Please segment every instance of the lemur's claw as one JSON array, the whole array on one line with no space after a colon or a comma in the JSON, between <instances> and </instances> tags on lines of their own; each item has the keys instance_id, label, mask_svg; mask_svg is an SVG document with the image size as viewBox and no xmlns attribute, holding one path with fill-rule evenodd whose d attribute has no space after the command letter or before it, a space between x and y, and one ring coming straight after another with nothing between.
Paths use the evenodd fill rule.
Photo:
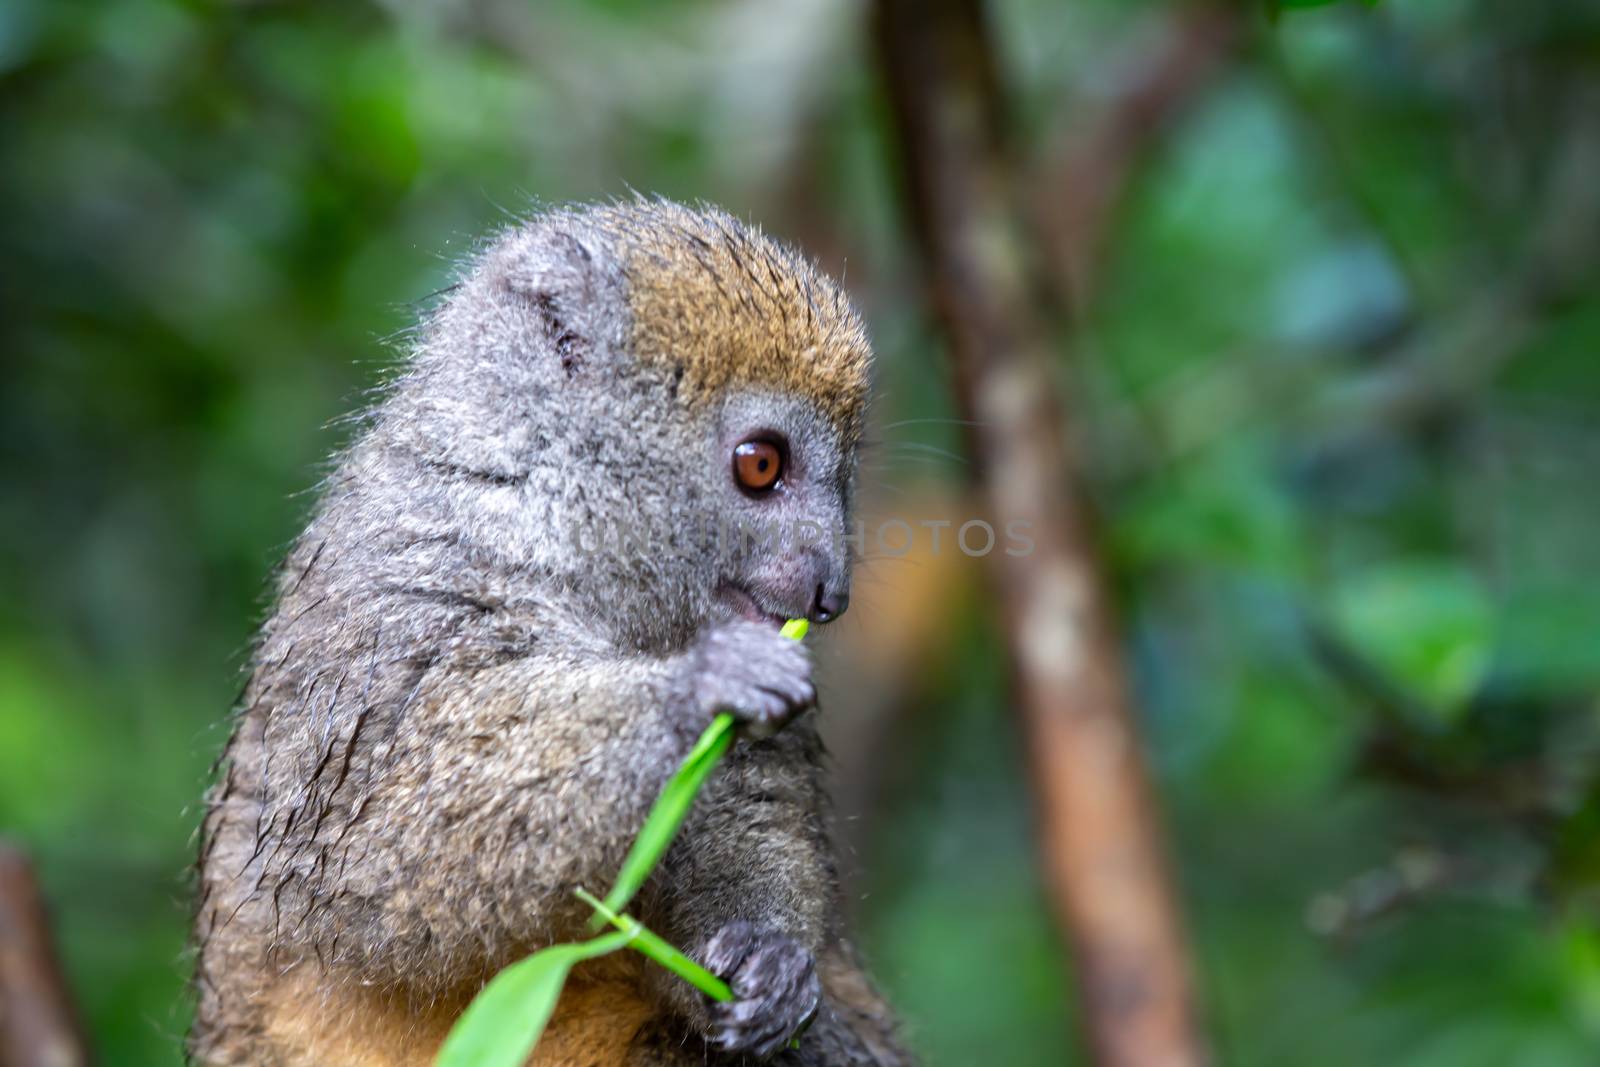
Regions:
<instances>
[{"instance_id":1,"label":"lemur's claw","mask_svg":"<svg viewBox=\"0 0 1600 1067\"><path fill-rule=\"evenodd\" d=\"M792 939L772 931L760 929L747 922L734 922L723 928L706 948L705 966L729 982L737 999L724 1003L711 1003L710 1041L726 1051L744 1053L763 1060L778 1053L813 1020L820 1004L821 988L811 953Z\"/></svg>"}]
</instances>

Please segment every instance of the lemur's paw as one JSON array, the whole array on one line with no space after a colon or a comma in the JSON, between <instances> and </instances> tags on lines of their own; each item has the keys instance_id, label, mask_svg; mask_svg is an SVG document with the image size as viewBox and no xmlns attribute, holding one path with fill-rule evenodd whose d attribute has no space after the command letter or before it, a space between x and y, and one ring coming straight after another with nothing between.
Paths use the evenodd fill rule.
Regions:
<instances>
[{"instance_id":1,"label":"lemur's paw","mask_svg":"<svg viewBox=\"0 0 1600 1067\"><path fill-rule=\"evenodd\" d=\"M812 954L794 940L743 921L728 924L712 939L705 952L705 966L730 984L736 1000L710 1003L710 1042L724 1050L765 1059L777 1053L812 1021L820 1004L821 988Z\"/></svg>"},{"instance_id":2,"label":"lemur's paw","mask_svg":"<svg viewBox=\"0 0 1600 1067\"><path fill-rule=\"evenodd\" d=\"M701 640L696 661L695 700L700 710L710 714L728 710L744 723L749 734L758 738L769 736L816 701L810 655L801 642L786 638L769 625L741 619L715 625Z\"/></svg>"}]
</instances>

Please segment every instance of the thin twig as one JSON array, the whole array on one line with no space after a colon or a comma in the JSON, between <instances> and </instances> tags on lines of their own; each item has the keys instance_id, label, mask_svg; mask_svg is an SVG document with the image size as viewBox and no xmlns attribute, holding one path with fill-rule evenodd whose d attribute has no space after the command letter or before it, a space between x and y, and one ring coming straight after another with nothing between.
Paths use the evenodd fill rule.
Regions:
<instances>
[{"instance_id":1,"label":"thin twig","mask_svg":"<svg viewBox=\"0 0 1600 1067\"><path fill-rule=\"evenodd\" d=\"M43 902L30 865L20 851L0 841L0 1067L81 1067L88 1062L87 1052L52 943Z\"/></svg>"}]
</instances>

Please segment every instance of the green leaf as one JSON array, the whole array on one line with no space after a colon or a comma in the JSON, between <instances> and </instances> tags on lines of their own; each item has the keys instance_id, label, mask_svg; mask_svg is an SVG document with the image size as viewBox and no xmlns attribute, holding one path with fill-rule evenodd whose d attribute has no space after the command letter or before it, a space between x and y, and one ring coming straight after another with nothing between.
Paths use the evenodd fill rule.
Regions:
<instances>
[{"instance_id":1,"label":"green leaf","mask_svg":"<svg viewBox=\"0 0 1600 1067\"><path fill-rule=\"evenodd\" d=\"M1343 2L1343 0L1263 0L1263 4L1269 20L1275 23L1286 10L1305 10L1333 6ZM1366 7L1377 7L1381 0L1359 0Z\"/></svg>"},{"instance_id":2,"label":"green leaf","mask_svg":"<svg viewBox=\"0 0 1600 1067\"><path fill-rule=\"evenodd\" d=\"M1343 0L1272 0L1272 4L1278 11L1289 10L1301 10L1332 6L1343 2Z\"/></svg>"},{"instance_id":3,"label":"green leaf","mask_svg":"<svg viewBox=\"0 0 1600 1067\"><path fill-rule=\"evenodd\" d=\"M583 943L554 945L503 969L477 996L449 1032L435 1062L435 1067L523 1067L553 1012L570 969L579 962L609 953L626 945L632 935L618 931Z\"/></svg>"},{"instance_id":4,"label":"green leaf","mask_svg":"<svg viewBox=\"0 0 1600 1067\"><path fill-rule=\"evenodd\" d=\"M1334 600L1334 618L1344 639L1446 720L1453 720L1483 681L1491 664L1493 613L1486 594L1470 572L1450 564L1414 561L1378 567L1342 585Z\"/></svg>"},{"instance_id":5,"label":"green leaf","mask_svg":"<svg viewBox=\"0 0 1600 1067\"><path fill-rule=\"evenodd\" d=\"M621 913L649 876L669 846L687 815L702 785L734 740L735 720L731 714L721 713L714 718L675 774L667 783L638 834L604 903L613 912ZM803 618L787 621L780 632L789 639L800 640L808 632L809 622ZM605 924L605 917L598 913L591 922L591 931Z\"/></svg>"},{"instance_id":6,"label":"green leaf","mask_svg":"<svg viewBox=\"0 0 1600 1067\"><path fill-rule=\"evenodd\" d=\"M1306 541L1294 502L1272 473L1279 460L1271 443L1263 439L1241 436L1224 446L1214 447L1173 468L1170 476L1154 481L1131 500L1114 532L1116 549L1134 566L1180 563L1292 578L1305 571Z\"/></svg>"}]
</instances>

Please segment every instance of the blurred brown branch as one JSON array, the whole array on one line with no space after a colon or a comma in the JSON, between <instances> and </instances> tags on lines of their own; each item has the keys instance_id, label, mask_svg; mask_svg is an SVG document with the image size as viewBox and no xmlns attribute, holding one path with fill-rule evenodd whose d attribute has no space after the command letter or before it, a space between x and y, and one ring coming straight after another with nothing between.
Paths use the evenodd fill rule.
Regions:
<instances>
[{"instance_id":1,"label":"blurred brown branch","mask_svg":"<svg viewBox=\"0 0 1600 1067\"><path fill-rule=\"evenodd\" d=\"M1071 940L1088 1038L1097 1062L1110 1067L1178 1067L1207 1061L1197 1024L1190 965L1135 729L1117 629L1082 499L1061 406L1055 394L1011 170L1003 139L1003 106L997 71L978 0L880 0L875 9L876 42L898 134L912 222L927 265L931 297L951 349L958 395L987 506L996 524L1027 523L1036 547L1030 555L993 554L1019 712L1037 797L1046 873L1060 918Z\"/></svg>"},{"instance_id":2,"label":"blurred brown branch","mask_svg":"<svg viewBox=\"0 0 1600 1067\"><path fill-rule=\"evenodd\" d=\"M75 1019L65 982L52 947L44 906L30 864L19 851L0 841L0 1067L79 1067L89 1059Z\"/></svg>"}]
</instances>

